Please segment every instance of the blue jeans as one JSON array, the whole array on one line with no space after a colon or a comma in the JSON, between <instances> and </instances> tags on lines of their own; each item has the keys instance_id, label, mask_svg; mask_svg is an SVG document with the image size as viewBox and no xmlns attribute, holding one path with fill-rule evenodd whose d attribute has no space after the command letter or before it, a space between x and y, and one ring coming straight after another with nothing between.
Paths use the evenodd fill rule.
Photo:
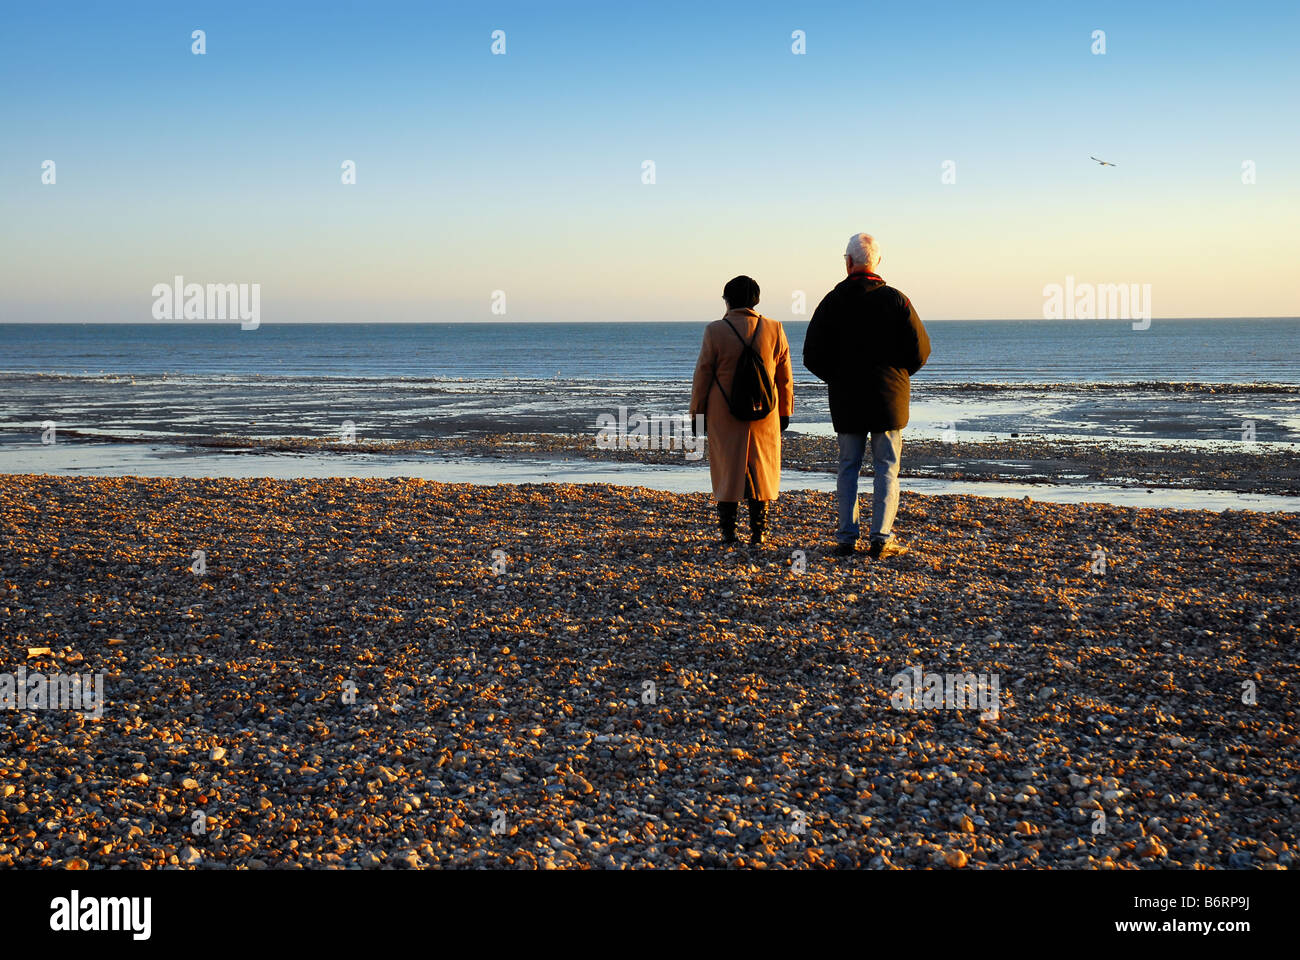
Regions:
<instances>
[{"instance_id":1,"label":"blue jeans","mask_svg":"<svg viewBox=\"0 0 1300 960\"><path fill-rule=\"evenodd\" d=\"M870 534L871 541L887 541L892 538L892 528L899 504L899 471L902 441L901 430L870 433L874 481ZM838 516L837 542L841 544L855 543L859 537L858 478L866 452L867 434L838 434L840 456L837 482Z\"/></svg>"}]
</instances>

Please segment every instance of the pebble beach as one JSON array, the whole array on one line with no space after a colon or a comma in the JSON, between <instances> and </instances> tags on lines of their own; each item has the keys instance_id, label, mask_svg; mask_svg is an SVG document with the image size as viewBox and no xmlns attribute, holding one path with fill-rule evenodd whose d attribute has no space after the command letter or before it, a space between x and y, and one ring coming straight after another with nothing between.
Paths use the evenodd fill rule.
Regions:
<instances>
[{"instance_id":1,"label":"pebble beach","mask_svg":"<svg viewBox=\"0 0 1300 960\"><path fill-rule=\"evenodd\" d=\"M103 675L103 714L53 709L0 709L0 866L69 868L874 868L1275 869L1295 865L1300 777L1300 518L1293 514L1157 510L958 496L904 496L896 531L913 551L885 561L831 557L832 497L803 491L780 497L765 548L719 546L709 497L603 485L466 486L415 480L158 480L0 476L0 673ZM995 679L998 706L898 703L896 678L910 671Z\"/></svg>"}]
</instances>

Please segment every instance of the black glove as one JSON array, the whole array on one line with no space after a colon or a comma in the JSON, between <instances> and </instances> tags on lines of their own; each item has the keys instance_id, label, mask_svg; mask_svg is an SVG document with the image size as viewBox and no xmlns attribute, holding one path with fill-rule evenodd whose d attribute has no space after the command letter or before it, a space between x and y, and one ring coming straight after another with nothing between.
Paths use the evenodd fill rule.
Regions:
<instances>
[{"instance_id":1,"label":"black glove","mask_svg":"<svg viewBox=\"0 0 1300 960\"><path fill-rule=\"evenodd\" d=\"M780 419L780 428L782 432L788 429L790 422L790 417L782 415L779 419Z\"/></svg>"}]
</instances>

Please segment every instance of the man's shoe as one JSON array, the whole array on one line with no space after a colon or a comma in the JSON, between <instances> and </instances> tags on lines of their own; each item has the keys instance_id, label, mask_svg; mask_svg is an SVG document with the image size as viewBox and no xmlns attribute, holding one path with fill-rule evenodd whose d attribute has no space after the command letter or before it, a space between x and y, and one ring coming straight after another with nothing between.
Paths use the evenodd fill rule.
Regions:
<instances>
[{"instance_id":1,"label":"man's shoe","mask_svg":"<svg viewBox=\"0 0 1300 960\"><path fill-rule=\"evenodd\" d=\"M873 540L869 549L869 557L873 560L905 555L910 549L892 539L887 541Z\"/></svg>"},{"instance_id":2,"label":"man's shoe","mask_svg":"<svg viewBox=\"0 0 1300 960\"><path fill-rule=\"evenodd\" d=\"M831 554L838 557L845 557L853 555L856 551L856 542L837 544Z\"/></svg>"}]
</instances>

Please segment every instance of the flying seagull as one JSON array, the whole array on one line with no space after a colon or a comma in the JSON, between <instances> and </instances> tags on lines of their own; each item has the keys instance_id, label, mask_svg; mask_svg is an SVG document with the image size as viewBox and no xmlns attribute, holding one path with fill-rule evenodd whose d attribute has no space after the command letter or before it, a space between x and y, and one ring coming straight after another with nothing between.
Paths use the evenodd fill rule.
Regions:
<instances>
[{"instance_id":1,"label":"flying seagull","mask_svg":"<svg viewBox=\"0 0 1300 960\"><path fill-rule=\"evenodd\" d=\"M1090 158L1099 164L1103 166L1117 166L1117 164L1102 160L1099 159L1094 156L1090 156Z\"/></svg>"}]
</instances>

